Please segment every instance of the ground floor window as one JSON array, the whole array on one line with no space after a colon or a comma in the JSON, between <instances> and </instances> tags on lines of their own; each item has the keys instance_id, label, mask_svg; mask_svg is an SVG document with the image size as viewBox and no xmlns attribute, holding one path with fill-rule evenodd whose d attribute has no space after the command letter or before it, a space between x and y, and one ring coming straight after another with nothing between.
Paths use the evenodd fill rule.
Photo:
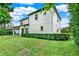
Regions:
<instances>
[{"instance_id":1,"label":"ground floor window","mask_svg":"<svg viewBox=\"0 0 79 59\"><path fill-rule=\"evenodd\" d=\"M43 26L40 27L41 31L45 30L43 28Z\"/></svg>"}]
</instances>

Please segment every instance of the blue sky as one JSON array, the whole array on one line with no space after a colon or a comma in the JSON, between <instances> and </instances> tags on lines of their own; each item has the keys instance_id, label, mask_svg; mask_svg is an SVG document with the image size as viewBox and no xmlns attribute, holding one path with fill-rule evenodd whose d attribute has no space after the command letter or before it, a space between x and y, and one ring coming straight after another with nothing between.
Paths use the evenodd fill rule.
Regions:
<instances>
[{"instance_id":1,"label":"blue sky","mask_svg":"<svg viewBox=\"0 0 79 59\"><path fill-rule=\"evenodd\" d=\"M13 26L17 26L20 25L19 19L20 20L27 17L28 14L42 8L43 4L41 3L14 3L10 6L13 8L14 12L10 12L10 14L13 19L12 18L13 22L11 22L15 25ZM61 18L61 27L65 27L68 26L69 20L68 15L69 17L68 9L67 8L67 4L58 3L57 2L56 7Z\"/></svg>"}]
</instances>

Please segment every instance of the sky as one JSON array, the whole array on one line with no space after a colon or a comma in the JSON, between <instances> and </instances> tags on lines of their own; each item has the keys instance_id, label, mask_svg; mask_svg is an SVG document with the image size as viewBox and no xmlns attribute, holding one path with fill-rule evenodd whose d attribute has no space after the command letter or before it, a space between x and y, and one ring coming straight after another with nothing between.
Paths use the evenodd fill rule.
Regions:
<instances>
[{"instance_id":1,"label":"sky","mask_svg":"<svg viewBox=\"0 0 79 59\"><path fill-rule=\"evenodd\" d=\"M24 18L29 17L27 16L30 12L31 13L37 10L42 8L43 7L43 3L12 3L11 7L13 8L13 12L10 12L10 14L12 18L12 22L14 26L16 26L20 25L19 19L20 20ZM69 17L68 8L67 10L68 5L66 4L61 3L57 3L55 4L59 14L61 18L61 27L64 28L62 27L67 27L69 22Z\"/></svg>"}]
</instances>

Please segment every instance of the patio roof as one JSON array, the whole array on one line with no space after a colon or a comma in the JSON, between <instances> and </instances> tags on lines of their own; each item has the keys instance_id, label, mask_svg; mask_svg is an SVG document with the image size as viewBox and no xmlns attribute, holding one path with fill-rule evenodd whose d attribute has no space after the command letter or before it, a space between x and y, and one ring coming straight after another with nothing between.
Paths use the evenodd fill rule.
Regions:
<instances>
[{"instance_id":1,"label":"patio roof","mask_svg":"<svg viewBox=\"0 0 79 59\"><path fill-rule=\"evenodd\" d=\"M13 29L18 30L20 29L20 26L16 26L12 27Z\"/></svg>"}]
</instances>

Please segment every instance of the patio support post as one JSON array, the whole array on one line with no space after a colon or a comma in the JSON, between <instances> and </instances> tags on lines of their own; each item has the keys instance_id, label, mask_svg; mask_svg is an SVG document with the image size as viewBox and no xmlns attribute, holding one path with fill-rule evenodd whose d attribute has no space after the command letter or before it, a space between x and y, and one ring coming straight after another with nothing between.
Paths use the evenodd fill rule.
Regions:
<instances>
[{"instance_id":1,"label":"patio support post","mask_svg":"<svg viewBox=\"0 0 79 59\"><path fill-rule=\"evenodd\" d=\"M15 35L15 30L13 28L13 35Z\"/></svg>"},{"instance_id":2,"label":"patio support post","mask_svg":"<svg viewBox=\"0 0 79 59\"><path fill-rule=\"evenodd\" d=\"M25 32L26 28L24 28L24 29L24 34L26 31Z\"/></svg>"},{"instance_id":3,"label":"patio support post","mask_svg":"<svg viewBox=\"0 0 79 59\"><path fill-rule=\"evenodd\" d=\"M20 32L19 36L21 36L22 32L22 28L20 26Z\"/></svg>"}]
</instances>

